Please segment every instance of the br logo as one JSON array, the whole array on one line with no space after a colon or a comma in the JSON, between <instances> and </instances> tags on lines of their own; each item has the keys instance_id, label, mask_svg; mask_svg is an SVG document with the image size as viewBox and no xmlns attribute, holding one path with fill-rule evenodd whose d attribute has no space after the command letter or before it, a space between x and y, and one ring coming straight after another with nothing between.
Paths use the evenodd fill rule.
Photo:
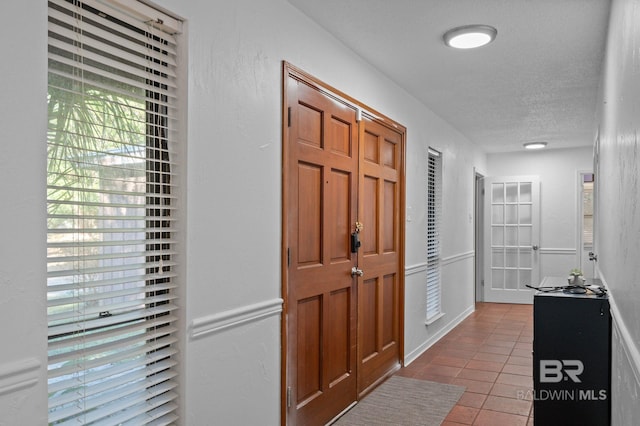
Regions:
<instances>
[{"instance_id":1,"label":"br logo","mask_svg":"<svg viewBox=\"0 0 640 426\"><path fill-rule=\"evenodd\" d=\"M578 376L584 372L584 364L579 360L540 360L540 383L558 383L564 380L570 379L575 383L582 383Z\"/></svg>"}]
</instances>

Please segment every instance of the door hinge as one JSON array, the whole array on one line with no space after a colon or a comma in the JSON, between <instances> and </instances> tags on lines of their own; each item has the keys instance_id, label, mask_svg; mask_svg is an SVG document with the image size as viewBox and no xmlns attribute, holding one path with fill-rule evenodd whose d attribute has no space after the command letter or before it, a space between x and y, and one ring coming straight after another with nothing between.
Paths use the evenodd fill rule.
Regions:
<instances>
[{"instance_id":1,"label":"door hinge","mask_svg":"<svg viewBox=\"0 0 640 426\"><path fill-rule=\"evenodd\" d=\"M290 248L287 248L287 267L291 266L290 265Z\"/></svg>"},{"instance_id":2,"label":"door hinge","mask_svg":"<svg viewBox=\"0 0 640 426\"><path fill-rule=\"evenodd\" d=\"M291 391L292 391L291 387L287 387L286 396L287 409L291 407Z\"/></svg>"},{"instance_id":3,"label":"door hinge","mask_svg":"<svg viewBox=\"0 0 640 426\"><path fill-rule=\"evenodd\" d=\"M484 287L485 285L484 279L482 280L481 281L481 286Z\"/></svg>"},{"instance_id":4,"label":"door hinge","mask_svg":"<svg viewBox=\"0 0 640 426\"><path fill-rule=\"evenodd\" d=\"M288 107L287 114L287 119L288 127L291 127L291 120L292 108L290 107Z\"/></svg>"}]
</instances>

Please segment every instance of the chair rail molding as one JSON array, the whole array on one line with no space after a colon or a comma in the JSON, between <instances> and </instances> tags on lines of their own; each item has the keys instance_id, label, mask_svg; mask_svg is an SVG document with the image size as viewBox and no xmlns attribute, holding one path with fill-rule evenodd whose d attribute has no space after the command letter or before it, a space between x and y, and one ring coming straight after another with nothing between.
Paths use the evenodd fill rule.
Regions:
<instances>
[{"instance_id":1,"label":"chair rail molding","mask_svg":"<svg viewBox=\"0 0 640 426\"><path fill-rule=\"evenodd\" d=\"M424 262L420 263L408 266L405 267L405 276L408 276L427 271L427 266L428 266L427 262Z\"/></svg>"},{"instance_id":2,"label":"chair rail molding","mask_svg":"<svg viewBox=\"0 0 640 426\"><path fill-rule=\"evenodd\" d=\"M542 254L563 255L576 255L577 253L577 249L575 248L540 248L540 253Z\"/></svg>"},{"instance_id":3,"label":"chair rail molding","mask_svg":"<svg viewBox=\"0 0 640 426\"><path fill-rule=\"evenodd\" d=\"M444 257L441 258L441 262L443 266L447 265L468 259L472 258L476 255L474 250L470 250L462 253L455 254L450 256Z\"/></svg>"},{"instance_id":4,"label":"chair rail molding","mask_svg":"<svg viewBox=\"0 0 640 426\"><path fill-rule=\"evenodd\" d=\"M0 395L2 395L20 390L34 385L39 381L39 377L41 362L34 358L25 358L25 359L3 364L0 364Z\"/></svg>"},{"instance_id":5,"label":"chair rail molding","mask_svg":"<svg viewBox=\"0 0 640 426\"><path fill-rule=\"evenodd\" d=\"M440 258L440 262L442 266L446 266L457 262L472 258L476 255L474 250L464 252L455 254L451 256L443 257ZM408 276L416 274L422 272L426 272L428 264L427 262L423 262L411 265L405 267L405 275Z\"/></svg>"},{"instance_id":6,"label":"chair rail molding","mask_svg":"<svg viewBox=\"0 0 640 426\"><path fill-rule=\"evenodd\" d=\"M194 319L190 325L190 337L192 340L216 333L235 327L260 320L268 317L280 314L283 309L283 298L275 298L270 300L264 301L249 305Z\"/></svg>"}]
</instances>

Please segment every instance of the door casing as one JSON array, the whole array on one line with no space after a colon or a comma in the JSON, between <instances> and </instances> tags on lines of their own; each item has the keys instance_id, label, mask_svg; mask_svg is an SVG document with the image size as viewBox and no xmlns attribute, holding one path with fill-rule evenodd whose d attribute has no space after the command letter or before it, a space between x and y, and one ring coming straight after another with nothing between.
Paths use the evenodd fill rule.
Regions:
<instances>
[{"instance_id":1,"label":"door casing","mask_svg":"<svg viewBox=\"0 0 640 426\"><path fill-rule=\"evenodd\" d=\"M484 302L484 219L484 198L485 194L484 185L484 176L476 171L474 172L474 200L475 220L474 224L475 228L474 232L475 268L475 302Z\"/></svg>"}]
</instances>

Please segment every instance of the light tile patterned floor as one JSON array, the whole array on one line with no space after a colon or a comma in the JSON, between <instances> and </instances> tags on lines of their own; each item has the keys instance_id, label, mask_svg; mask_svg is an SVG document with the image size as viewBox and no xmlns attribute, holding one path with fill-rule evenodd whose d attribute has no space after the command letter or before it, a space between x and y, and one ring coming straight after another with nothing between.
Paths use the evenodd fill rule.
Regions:
<instances>
[{"instance_id":1,"label":"light tile patterned floor","mask_svg":"<svg viewBox=\"0 0 640 426\"><path fill-rule=\"evenodd\" d=\"M532 426L532 362L533 310L532 305L477 303L475 312L408 366L398 371L398 375L466 386L466 391L444 421L443 426L466 425L517 426Z\"/></svg>"}]
</instances>

